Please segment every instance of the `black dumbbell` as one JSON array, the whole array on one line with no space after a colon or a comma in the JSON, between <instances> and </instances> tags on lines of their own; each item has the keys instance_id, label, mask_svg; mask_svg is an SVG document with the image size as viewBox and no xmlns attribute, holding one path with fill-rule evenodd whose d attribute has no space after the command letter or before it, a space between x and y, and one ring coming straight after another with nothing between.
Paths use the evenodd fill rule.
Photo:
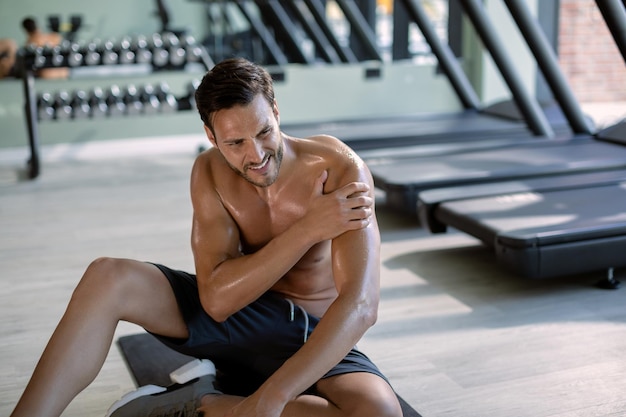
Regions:
<instances>
[{"instance_id":1,"label":"black dumbbell","mask_svg":"<svg viewBox=\"0 0 626 417\"><path fill-rule=\"evenodd\" d=\"M187 84L187 93L183 96L178 99L178 110L191 110L196 108L195 92L200 83L199 79L194 79Z\"/></svg>"},{"instance_id":2,"label":"black dumbbell","mask_svg":"<svg viewBox=\"0 0 626 417\"><path fill-rule=\"evenodd\" d=\"M117 51L115 49L115 41L108 39L110 40L105 41L103 46L103 50L101 54L102 64L105 65L114 65L118 64L119 58Z\"/></svg>"},{"instance_id":3,"label":"black dumbbell","mask_svg":"<svg viewBox=\"0 0 626 417\"><path fill-rule=\"evenodd\" d=\"M124 102L122 92L119 86L115 85L111 85L107 90L105 99L108 111L107 114L109 116L118 116L126 114L126 106Z\"/></svg>"},{"instance_id":4,"label":"black dumbbell","mask_svg":"<svg viewBox=\"0 0 626 417\"><path fill-rule=\"evenodd\" d=\"M169 51L165 48L163 40L159 33L152 34L150 45L152 53L152 64L158 68L162 68L167 66L169 62Z\"/></svg>"},{"instance_id":5,"label":"black dumbbell","mask_svg":"<svg viewBox=\"0 0 626 417\"><path fill-rule=\"evenodd\" d=\"M135 52L131 48L131 40L129 37L125 37L120 41L118 54L119 56L119 64L133 64L135 61Z\"/></svg>"},{"instance_id":6,"label":"black dumbbell","mask_svg":"<svg viewBox=\"0 0 626 417\"><path fill-rule=\"evenodd\" d=\"M190 86L189 89L191 94L193 98L192 102L194 107L196 106L195 99L195 94L197 89L200 85L201 84L201 80L199 79L194 79L190 82Z\"/></svg>"},{"instance_id":7,"label":"black dumbbell","mask_svg":"<svg viewBox=\"0 0 626 417\"><path fill-rule=\"evenodd\" d=\"M88 101L90 109L90 118L101 118L107 115L108 107L106 101L105 93L101 87L94 87L89 94Z\"/></svg>"},{"instance_id":8,"label":"black dumbbell","mask_svg":"<svg viewBox=\"0 0 626 417\"><path fill-rule=\"evenodd\" d=\"M55 117L56 120L66 120L70 118L72 114L72 108L70 102L70 96L69 92L65 90L61 90L56 93L54 97L54 101Z\"/></svg>"},{"instance_id":9,"label":"black dumbbell","mask_svg":"<svg viewBox=\"0 0 626 417\"><path fill-rule=\"evenodd\" d=\"M71 97L70 105L72 109L72 119L85 119L89 117L91 112L90 106L88 102L88 96L85 90L75 90Z\"/></svg>"},{"instance_id":10,"label":"black dumbbell","mask_svg":"<svg viewBox=\"0 0 626 417\"><path fill-rule=\"evenodd\" d=\"M155 87L151 84L147 84L139 88L139 93L140 99L143 104L143 110L144 114L154 114L158 113L161 109L161 104L157 95Z\"/></svg>"},{"instance_id":11,"label":"black dumbbell","mask_svg":"<svg viewBox=\"0 0 626 417\"><path fill-rule=\"evenodd\" d=\"M50 61L52 66L55 67L59 67L66 66L67 64L67 55L66 51L63 50L62 46L59 45L52 48Z\"/></svg>"},{"instance_id":12,"label":"black dumbbell","mask_svg":"<svg viewBox=\"0 0 626 417\"><path fill-rule=\"evenodd\" d=\"M186 62L186 50L182 44L178 36L173 33L167 33L163 35L164 48L168 50L169 58L169 65L175 68L179 68L183 66Z\"/></svg>"},{"instance_id":13,"label":"black dumbbell","mask_svg":"<svg viewBox=\"0 0 626 417\"><path fill-rule=\"evenodd\" d=\"M175 96L170 90L169 85L165 82L160 82L155 88L155 93L160 103L160 108L163 113L172 113L178 111L178 102Z\"/></svg>"},{"instance_id":14,"label":"black dumbbell","mask_svg":"<svg viewBox=\"0 0 626 417\"><path fill-rule=\"evenodd\" d=\"M72 43L69 49L69 52L67 56L67 62L68 66L73 67L77 67L82 65L84 57L81 45L77 43Z\"/></svg>"},{"instance_id":15,"label":"black dumbbell","mask_svg":"<svg viewBox=\"0 0 626 417\"><path fill-rule=\"evenodd\" d=\"M33 57L32 63L34 69L42 68L46 66L47 62L46 56L44 54L44 48L35 46L30 44L28 52Z\"/></svg>"},{"instance_id":16,"label":"black dumbbell","mask_svg":"<svg viewBox=\"0 0 626 417\"><path fill-rule=\"evenodd\" d=\"M53 61L54 47L49 45L45 45L40 49L40 53L41 55L39 58L41 66L42 67L49 67L54 66Z\"/></svg>"},{"instance_id":17,"label":"black dumbbell","mask_svg":"<svg viewBox=\"0 0 626 417\"><path fill-rule=\"evenodd\" d=\"M135 62L139 64L150 64L152 61L152 53L149 48L149 44L147 38L143 35L138 35L131 43L131 49L135 55Z\"/></svg>"},{"instance_id":18,"label":"black dumbbell","mask_svg":"<svg viewBox=\"0 0 626 417\"><path fill-rule=\"evenodd\" d=\"M188 35L183 38L182 44L186 51L186 56L187 62L202 62L203 49L202 46L197 43L195 39L192 35Z\"/></svg>"},{"instance_id":19,"label":"black dumbbell","mask_svg":"<svg viewBox=\"0 0 626 417\"><path fill-rule=\"evenodd\" d=\"M125 89L123 96L123 99L126 106L126 115L137 115L143 113L144 106L140 96L137 87L133 84L129 84Z\"/></svg>"},{"instance_id":20,"label":"black dumbbell","mask_svg":"<svg viewBox=\"0 0 626 417\"><path fill-rule=\"evenodd\" d=\"M47 92L43 92L38 94L37 101L37 116L38 120L42 121L49 120L53 120L55 115L54 103L54 99L51 93Z\"/></svg>"},{"instance_id":21,"label":"black dumbbell","mask_svg":"<svg viewBox=\"0 0 626 417\"><path fill-rule=\"evenodd\" d=\"M84 61L85 65L90 66L99 65L101 62L101 55L100 51L102 47L98 39L94 39L86 45L84 55Z\"/></svg>"}]
</instances>

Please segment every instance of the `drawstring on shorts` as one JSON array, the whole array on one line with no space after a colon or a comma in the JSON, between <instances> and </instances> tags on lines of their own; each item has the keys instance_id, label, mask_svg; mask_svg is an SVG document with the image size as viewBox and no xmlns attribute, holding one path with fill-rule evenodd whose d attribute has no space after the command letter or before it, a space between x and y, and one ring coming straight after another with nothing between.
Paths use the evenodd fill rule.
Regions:
<instances>
[{"instance_id":1,"label":"drawstring on shorts","mask_svg":"<svg viewBox=\"0 0 626 417\"><path fill-rule=\"evenodd\" d=\"M309 320L309 319L308 315L306 311L302 306L299 305L297 306L302 313L304 318L305 327L303 340L305 344L306 343L308 338ZM290 308L289 315L289 320L293 322L295 319L295 305L292 300L286 298L286 300L289 304Z\"/></svg>"}]
</instances>

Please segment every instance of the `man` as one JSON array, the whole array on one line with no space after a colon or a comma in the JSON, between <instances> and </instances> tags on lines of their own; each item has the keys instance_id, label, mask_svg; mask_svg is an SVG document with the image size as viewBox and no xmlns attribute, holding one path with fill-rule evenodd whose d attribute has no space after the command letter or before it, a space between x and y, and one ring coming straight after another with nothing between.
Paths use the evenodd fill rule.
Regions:
<instances>
[{"instance_id":1,"label":"man","mask_svg":"<svg viewBox=\"0 0 626 417\"><path fill-rule=\"evenodd\" d=\"M7 77L14 77L17 75L15 71L15 64L17 49L17 43L13 39L7 38L0 38L0 79Z\"/></svg>"},{"instance_id":2,"label":"man","mask_svg":"<svg viewBox=\"0 0 626 417\"><path fill-rule=\"evenodd\" d=\"M99 259L90 265L77 288L65 313L12 416L58 416L74 396L94 379L105 358L119 319L139 324L172 347L184 353L212 360L225 377L219 382L222 395L204 380L153 396L146 395L113 411L113 416L151 415L150 404L170 410L187 395L205 416L277 417L282 416L402 416L396 396L380 371L354 346L376 319L379 287L380 239L373 207L373 183L366 165L344 144L332 137L320 136L304 139L287 136L279 130L279 113L269 73L244 59L228 59L207 72L196 92L196 103L212 148L198 156L191 174L191 195L193 207L192 245L197 277L159 265L129 260Z\"/></svg>"}]
</instances>

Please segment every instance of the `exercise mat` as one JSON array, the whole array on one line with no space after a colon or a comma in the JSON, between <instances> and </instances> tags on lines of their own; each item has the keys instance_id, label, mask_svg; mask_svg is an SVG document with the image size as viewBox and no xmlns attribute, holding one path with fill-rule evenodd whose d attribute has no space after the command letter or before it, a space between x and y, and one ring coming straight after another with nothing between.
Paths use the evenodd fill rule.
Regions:
<instances>
[{"instance_id":1,"label":"exercise mat","mask_svg":"<svg viewBox=\"0 0 626 417\"><path fill-rule=\"evenodd\" d=\"M138 334L130 335L120 337L117 342L131 374L133 376L135 383L138 387L151 384L161 386L167 386L171 384L169 374L174 370L184 365L194 359L194 358L179 353L169 348L157 340L155 337L148 333L142 333ZM399 396L398 396L403 412L403 417L423 417L415 410Z\"/></svg>"}]
</instances>

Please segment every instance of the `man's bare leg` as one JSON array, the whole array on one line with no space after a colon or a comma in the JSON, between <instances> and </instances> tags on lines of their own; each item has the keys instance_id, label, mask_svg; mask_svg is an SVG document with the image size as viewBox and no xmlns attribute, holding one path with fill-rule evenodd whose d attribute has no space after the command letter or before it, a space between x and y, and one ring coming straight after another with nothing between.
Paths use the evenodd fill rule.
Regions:
<instances>
[{"instance_id":1,"label":"man's bare leg","mask_svg":"<svg viewBox=\"0 0 626 417\"><path fill-rule=\"evenodd\" d=\"M402 411L396 395L389 385L376 375L365 373L352 373L331 377L318 382L317 389L320 396L310 395L302 395L287 404L280 417L402 417ZM206 395L201 402L200 411L204 412L204 417L222 417L245 398L226 395Z\"/></svg>"},{"instance_id":2,"label":"man's bare leg","mask_svg":"<svg viewBox=\"0 0 626 417\"><path fill-rule=\"evenodd\" d=\"M187 336L187 331L169 283L163 274L153 265L131 260L104 258L95 261L88 267L73 295L66 311L53 334L24 392L11 417L32 416L59 416L76 395L92 382L100 370L112 343L115 329L120 320L129 321L159 334L183 338Z\"/></svg>"}]
</instances>

